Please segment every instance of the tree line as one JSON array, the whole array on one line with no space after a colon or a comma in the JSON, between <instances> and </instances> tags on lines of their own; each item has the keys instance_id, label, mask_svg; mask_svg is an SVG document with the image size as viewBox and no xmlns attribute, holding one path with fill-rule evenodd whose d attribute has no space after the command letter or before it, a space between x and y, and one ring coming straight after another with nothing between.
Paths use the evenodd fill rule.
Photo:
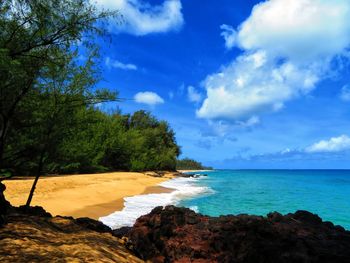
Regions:
<instances>
[{"instance_id":1,"label":"tree line","mask_svg":"<svg viewBox=\"0 0 350 263\"><path fill-rule=\"evenodd\" d=\"M176 169L181 170L212 170L213 168L211 167L203 166L202 163L199 162L189 158L183 158L185 159L177 160Z\"/></svg>"}]
</instances>

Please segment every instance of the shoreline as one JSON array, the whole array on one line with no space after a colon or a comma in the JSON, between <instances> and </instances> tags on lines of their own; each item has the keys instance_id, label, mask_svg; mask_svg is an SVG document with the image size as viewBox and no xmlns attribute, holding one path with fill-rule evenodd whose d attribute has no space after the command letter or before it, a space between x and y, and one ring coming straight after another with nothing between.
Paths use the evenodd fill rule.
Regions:
<instances>
[{"instance_id":1,"label":"shoreline","mask_svg":"<svg viewBox=\"0 0 350 263\"><path fill-rule=\"evenodd\" d=\"M181 173L198 172L210 172L215 170L176 170Z\"/></svg>"},{"instance_id":2,"label":"shoreline","mask_svg":"<svg viewBox=\"0 0 350 263\"><path fill-rule=\"evenodd\" d=\"M158 185L173 178L175 174L170 172L161 177L155 177L144 174L146 173L124 172L114 172L112 173L89 174L67 175L40 178L32 202L32 206L41 206L53 215L70 216L77 218L80 217L88 217L94 219L98 219L120 210L124 209L124 198L139 195L158 193L168 193L174 190ZM33 180L26 178L3 181L7 188L4 193L8 201L15 206L24 205L30 189Z\"/></svg>"},{"instance_id":3,"label":"shoreline","mask_svg":"<svg viewBox=\"0 0 350 263\"><path fill-rule=\"evenodd\" d=\"M99 218L100 221L112 229L118 229L124 227L132 227L138 218L151 212L156 207L165 207L169 205L177 205L186 199L196 196L208 193L212 191L209 187L198 185L196 183L199 179L198 177L178 176L180 177L175 177L171 180L166 181L159 184L160 187L165 187L168 191L168 193L155 193L133 196L124 198L125 202L124 207L121 211L117 211L107 216Z\"/></svg>"},{"instance_id":4,"label":"shoreline","mask_svg":"<svg viewBox=\"0 0 350 263\"><path fill-rule=\"evenodd\" d=\"M86 214L90 214L87 217L97 220L102 217L106 217L115 212L121 211L124 209L125 205L125 198L134 196L152 194L170 193L174 191L174 189L171 189L157 185L153 186L150 186L145 189L142 193L130 196L125 196L116 200L106 203L97 204L88 206L82 208L72 212L71 214L74 218L85 217L86 217Z\"/></svg>"}]
</instances>

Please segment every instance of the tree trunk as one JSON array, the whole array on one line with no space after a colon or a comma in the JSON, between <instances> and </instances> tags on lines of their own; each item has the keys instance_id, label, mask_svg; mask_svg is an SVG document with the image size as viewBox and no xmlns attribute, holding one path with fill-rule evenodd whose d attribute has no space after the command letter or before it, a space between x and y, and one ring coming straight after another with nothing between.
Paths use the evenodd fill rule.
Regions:
<instances>
[{"instance_id":1,"label":"tree trunk","mask_svg":"<svg viewBox=\"0 0 350 263\"><path fill-rule=\"evenodd\" d=\"M26 204L27 209L30 205L36 188L37 183L41 175L43 166L44 152L46 151L42 151L39 162L37 173L34 181L29 195Z\"/></svg>"}]
</instances>

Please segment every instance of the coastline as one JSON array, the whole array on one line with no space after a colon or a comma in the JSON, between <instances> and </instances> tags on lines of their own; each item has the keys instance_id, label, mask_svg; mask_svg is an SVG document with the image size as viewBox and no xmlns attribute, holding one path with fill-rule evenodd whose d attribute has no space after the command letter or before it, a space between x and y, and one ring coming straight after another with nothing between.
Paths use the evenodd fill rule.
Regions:
<instances>
[{"instance_id":1,"label":"coastline","mask_svg":"<svg viewBox=\"0 0 350 263\"><path fill-rule=\"evenodd\" d=\"M210 172L215 170L177 170L179 173L183 173L196 172Z\"/></svg>"},{"instance_id":2,"label":"coastline","mask_svg":"<svg viewBox=\"0 0 350 263\"><path fill-rule=\"evenodd\" d=\"M176 176L170 180L160 183L158 187L163 187L162 190L167 189L169 192L154 193L154 191L150 194L136 195L124 198L124 208L109 215L104 217L100 217L99 220L100 221L112 229L119 229L123 227L132 227L138 218L151 212L156 207L160 206L165 207L169 205L179 205L183 200L204 194L212 193L212 189L209 187L198 185L197 182L201 179L197 177L181 176ZM196 211L197 208L193 206L190 208Z\"/></svg>"},{"instance_id":3,"label":"coastline","mask_svg":"<svg viewBox=\"0 0 350 263\"><path fill-rule=\"evenodd\" d=\"M53 215L80 217L87 217L96 219L124 209L124 197L135 196L145 194L169 193L174 190L158 185L175 177L172 173L167 173L161 177L153 177L143 173L127 172L114 172L112 173L70 175L66 175L40 178L31 206L42 206ZM7 188L5 192L5 196L12 205L19 206L25 204L26 199L33 181L26 178L24 179L6 180L4 182Z\"/></svg>"}]
</instances>

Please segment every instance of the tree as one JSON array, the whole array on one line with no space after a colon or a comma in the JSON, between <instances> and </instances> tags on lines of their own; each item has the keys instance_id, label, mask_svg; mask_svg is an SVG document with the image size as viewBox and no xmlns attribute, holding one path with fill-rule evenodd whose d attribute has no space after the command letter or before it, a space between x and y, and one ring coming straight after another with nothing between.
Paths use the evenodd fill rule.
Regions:
<instances>
[{"instance_id":1,"label":"tree","mask_svg":"<svg viewBox=\"0 0 350 263\"><path fill-rule=\"evenodd\" d=\"M5 0L0 3L0 27L5 30L0 31L0 173L10 175L10 170L18 175L36 175L26 206L30 206L37 182L42 174L55 173L75 173L114 170L174 170L180 149L176 142L175 135L168 123L159 120L146 111L138 111L131 115L124 115L119 111L109 115L95 106L102 102L116 100L117 94L108 90L98 89L99 73L96 61L98 50L93 39L95 35L101 35L105 32L97 27L102 19L113 14L104 12L97 12L90 2L85 0ZM78 49L84 47L86 62L80 61Z\"/></svg>"},{"instance_id":2,"label":"tree","mask_svg":"<svg viewBox=\"0 0 350 263\"><path fill-rule=\"evenodd\" d=\"M130 135L133 149L131 159L131 170L175 170L177 156L180 154L180 149L175 140L175 134L166 122L162 121L159 121L148 112L140 110L134 113L130 119Z\"/></svg>"},{"instance_id":3,"label":"tree","mask_svg":"<svg viewBox=\"0 0 350 263\"><path fill-rule=\"evenodd\" d=\"M90 35L104 33L99 28L95 27L96 22L112 14L98 11L88 1L80 0L30 0L5 0L0 3L0 23L2 30L0 34L0 91L0 168L4 168L4 159L13 158L13 156L4 158L4 153L9 135L13 131L12 126L16 123L18 133L24 126L15 120L21 120L20 116L31 115L35 121L29 125L29 130L36 129L38 138L32 138L26 133L22 134L31 147L32 163L38 156L36 177L26 205L29 205L37 182L43 169L45 161L53 150L53 141L60 140L57 134L58 126L62 132L66 118L59 120L59 116L70 116L66 113L76 106L100 102L100 100L111 99L113 95L103 92L95 92L91 93L89 89L93 86L95 79L88 76L91 71L90 61L86 66L80 67L72 61L77 54L76 48L77 43ZM92 41L84 40L83 44L91 51L96 51ZM15 158L22 157L29 147L25 147L19 153L15 154ZM28 101L28 97L35 98L32 102ZM39 111L40 107L45 107L45 111ZM27 110L33 109L33 113ZM33 144L37 140L37 145Z\"/></svg>"},{"instance_id":4,"label":"tree","mask_svg":"<svg viewBox=\"0 0 350 263\"><path fill-rule=\"evenodd\" d=\"M59 148L65 138L70 136L77 130L81 129L82 125L81 121L87 121L79 118L79 112L86 110L87 107L108 100L115 100L116 94L101 90L93 91L92 90L98 80L93 71L93 62L90 58L85 65L81 66L76 65L74 58L69 58L64 67L55 65L47 69L45 75L45 82L39 83L37 85L38 94L33 99L36 103L35 107L31 107L33 116L37 126L32 126L35 131L30 129L27 136L36 136L30 141L34 141L35 151L37 154L37 165L36 177L27 202L27 206L29 206L38 180L42 173L45 165L50 163L53 164L55 159L60 157ZM31 160L35 158L32 153Z\"/></svg>"},{"instance_id":5,"label":"tree","mask_svg":"<svg viewBox=\"0 0 350 263\"><path fill-rule=\"evenodd\" d=\"M87 47L93 47L92 42L88 40L91 35L104 33L96 26L96 22L112 14L111 13L97 12L93 5L89 4L89 1L78 0L5 0L0 2L0 25L1 29L0 36L0 167L3 167L3 155L9 130L11 129L12 122L20 110L21 103L26 96L37 88L39 83L45 83L45 73L49 68L62 67L67 63L67 54L73 52L74 46L85 37L82 43Z\"/></svg>"}]
</instances>

